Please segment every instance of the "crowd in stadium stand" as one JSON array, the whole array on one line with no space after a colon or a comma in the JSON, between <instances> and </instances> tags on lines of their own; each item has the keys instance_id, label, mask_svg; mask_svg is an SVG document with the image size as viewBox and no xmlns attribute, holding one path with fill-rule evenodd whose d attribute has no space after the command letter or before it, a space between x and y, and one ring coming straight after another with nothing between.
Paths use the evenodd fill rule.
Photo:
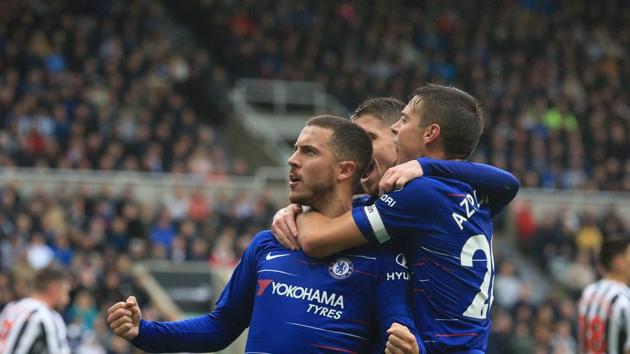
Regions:
<instances>
[{"instance_id":1,"label":"crowd in stadium stand","mask_svg":"<svg viewBox=\"0 0 630 354\"><path fill-rule=\"evenodd\" d=\"M478 2L460 2L455 9L436 2L376 1L370 6L357 6L358 2L222 0L194 2L188 10L204 13L203 23L187 22L191 29L203 28L198 45L182 43L157 1L69 1L15 2L19 7L7 17L0 6L0 167L15 166L187 173L218 175L247 173L247 165L228 155L215 125L229 111L224 103L205 106L204 101L224 100L232 79L252 77L318 81L350 108L369 96L407 98L417 84L429 81L450 82L478 96L488 112L486 130L475 158L515 172L525 186L576 189L630 190L630 111L627 93L630 89L630 29L621 26L621 10L593 2L514 1L488 2L477 10ZM142 304L150 303L129 268L137 259L206 260L215 265L234 265L252 234L268 226L275 208L265 195L239 195L210 200L202 191L172 190L161 205L148 207L132 197L133 193L114 195L105 190L93 195L83 191L37 192L29 198L8 184L0 188L0 307L25 292L25 282L35 270L53 260L73 270L72 303L64 313L76 353L129 353L129 345L105 328L103 309L133 292ZM575 346L575 297L583 286L597 277L593 256L606 235L630 230L614 209L601 214L574 215L569 209L535 219L525 204L515 208L518 241L524 252L540 255L539 266L563 285L564 293L551 295L539 306L530 301L531 292L512 262L497 253L497 272L490 353L573 353ZM157 318L156 310L149 305L142 309L146 318ZM263 5L267 11L251 13ZM584 21L570 21L576 15Z\"/></svg>"},{"instance_id":2,"label":"crowd in stadium stand","mask_svg":"<svg viewBox=\"0 0 630 354\"><path fill-rule=\"evenodd\" d=\"M318 81L351 109L369 96L390 96L406 99L419 84L433 81L451 83L481 98L487 112L486 130L475 158L512 171L529 187L580 189L630 190L630 99L630 33L624 19L623 1L599 2L520 1L463 2L454 6L449 2L376 1L367 6L358 1L326 2L310 0L288 1L201 1L206 16L198 16L199 26L207 36L204 40L232 78L253 77Z\"/></svg>"},{"instance_id":3,"label":"crowd in stadium stand","mask_svg":"<svg viewBox=\"0 0 630 354\"><path fill-rule=\"evenodd\" d=\"M205 115L202 119L193 108L197 101L188 94L209 66L207 53L188 46L172 33L172 27L165 21L162 7L158 3L114 1L94 7L89 2L55 1L48 4L41 2L20 2L13 15L0 21L0 148L0 165L84 169L187 173L210 175L240 174L246 172L246 166L228 158L206 110L201 109Z\"/></svg>"}]
</instances>

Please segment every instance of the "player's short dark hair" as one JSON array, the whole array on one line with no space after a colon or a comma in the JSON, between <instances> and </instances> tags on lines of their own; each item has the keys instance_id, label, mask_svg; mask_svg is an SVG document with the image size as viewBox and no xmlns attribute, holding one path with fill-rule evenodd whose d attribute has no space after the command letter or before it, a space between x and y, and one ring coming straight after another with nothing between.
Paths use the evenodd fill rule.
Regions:
<instances>
[{"instance_id":1,"label":"player's short dark hair","mask_svg":"<svg viewBox=\"0 0 630 354\"><path fill-rule=\"evenodd\" d=\"M351 115L351 119L354 121L364 115L369 114L383 121L389 125L393 124L401 117L401 111L405 108L405 103L397 99L390 97L378 97L369 99L361 103Z\"/></svg>"},{"instance_id":2,"label":"player's short dark hair","mask_svg":"<svg viewBox=\"0 0 630 354\"><path fill-rule=\"evenodd\" d=\"M361 177L369 166L372 156L372 144L370 139L366 132L358 126L354 124L348 119L330 115L321 115L311 118L306 124L306 126L314 126L329 129L333 132L329 144L333 152L339 161L353 161L356 165L356 171L352 179L353 186L357 186Z\"/></svg>"},{"instance_id":3,"label":"player's short dark hair","mask_svg":"<svg viewBox=\"0 0 630 354\"><path fill-rule=\"evenodd\" d=\"M612 235L604 237L601 248L599 254L599 263L604 269L608 271L612 270L612 265L613 261L616 257L621 255L626 252L627 248L630 244L630 237L626 235L623 235Z\"/></svg>"},{"instance_id":4,"label":"player's short dark hair","mask_svg":"<svg viewBox=\"0 0 630 354\"><path fill-rule=\"evenodd\" d=\"M59 267L54 265L52 265L44 268L37 272L33 280L32 288L36 292L43 292L47 290L49 286L53 283L58 282L69 280L69 276L66 271Z\"/></svg>"},{"instance_id":5,"label":"player's short dark hair","mask_svg":"<svg viewBox=\"0 0 630 354\"><path fill-rule=\"evenodd\" d=\"M411 102L415 113L421 115L421 126L426 127L431 124L438 124L441 129L441 140L444 151L448 158L455 158L468 159L474 151L478 143L483 130L484 123L483 119L484 113L479 101L471 95L457 88L433 84L428 84L417 89ZM421 103L421 111L418 110Z\"/></svg>"}]
</instances>

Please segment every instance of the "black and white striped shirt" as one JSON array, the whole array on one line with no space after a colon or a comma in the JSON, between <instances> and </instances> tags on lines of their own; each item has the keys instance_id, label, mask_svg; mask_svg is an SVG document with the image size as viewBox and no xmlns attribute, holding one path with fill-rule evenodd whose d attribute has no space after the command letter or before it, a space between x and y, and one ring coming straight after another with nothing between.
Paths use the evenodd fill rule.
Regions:
<instances>
[{"instance_id":1,"label":"black and white striped shirt","mask_svg":"<svg viewBox=\"0 0 630 354\"><path fill-rule=\"evenodd\" d=\"M54 310L41 301L31 298L27 298L10 302L4 309L0 315L0 354L69 354L70 350L67 341L65 324L61 316Z\"/></svg>"},{"instance_id":2,"label":"black and white striped shirt","mask_svg":"<svg viewBox=\"0 0 630 354\"><path fill-rule=\"evenodd\" d=\"M586 287L582 294L579 305L579 352L586 354L623 354L630 351L630 289L623 283L607 279L603 279Z\"/></svg>"}]
</instances>

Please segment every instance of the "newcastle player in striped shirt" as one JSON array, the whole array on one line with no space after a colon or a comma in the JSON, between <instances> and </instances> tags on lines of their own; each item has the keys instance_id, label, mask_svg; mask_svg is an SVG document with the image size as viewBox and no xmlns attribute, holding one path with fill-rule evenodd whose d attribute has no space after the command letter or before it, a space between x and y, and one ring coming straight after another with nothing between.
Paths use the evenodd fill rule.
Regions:
<instances>
[{"instance_id":1,"label":"newcastle player in striped shirt","mask_svg":"<svg viewBox=\"0 0 630 354\"><path fill-rule=\"evenodd\" d=\"M630 290L627 285L630 280L630 237L619 236L606 238L603 243L599 258L599 262L604 273L604 278L586 287L582 294L579 305L579 352L586 354L597 354L601 353L618 354L630 353Z\"/></svg>"},{"instance_id":2,"label":"newcastle player in striped shirt","mask_svg":"<svg viewBox=\"0 0 630 354\"><path fill-rule=\"evenodd\" d=\"M8 303L0 315L0 354L28 354L32 353L49 354L69 354L70 350L67 341L65 324L61 316L57 311L61 311L67 304L69 300L70 282L66 274L60 269L50 267L42 269L35 277L32 296Z\"/></svg>"}]
</instances>

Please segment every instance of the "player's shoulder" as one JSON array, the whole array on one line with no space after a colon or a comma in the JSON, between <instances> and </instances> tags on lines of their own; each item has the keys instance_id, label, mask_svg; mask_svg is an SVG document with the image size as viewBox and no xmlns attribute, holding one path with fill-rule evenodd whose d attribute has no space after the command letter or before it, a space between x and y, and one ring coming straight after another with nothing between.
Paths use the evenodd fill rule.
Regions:
<instances>
[{"instance_id":1,"label":"player's shoulder","mask_svg":"<svg viewBox=\"0 0 630 354\"><path fill-rule=\"evenodd\" d=\"M385 194L380 197L380 202L386 204L390 207L394 207L398 203L398 207L407 208L415 206L426 206L429 200L435 202L442 196L447 194L447 187L442 179L431 177L421 177L413 180L408 183L402 188Z\"/></svg>"},{"instance_id":2,"label":"player's shoulder","mask_svg":"<svg viewBox=\"0 0 630 354\"><path fill-rule=\"evenodd\" d=\"M421 176L423 177L416 178L410 181L403 189L407 188L418 189L446 189L451 188L454 186L468 186L468 184L464 182L460 181L456 179L443 177L433 176Z\"/></svg>"},{"instance_id":3,"label":"player's shoulder","mask_svg":"<svg viewBox=\"0 0 630 354\"><path fill-rule=\"evenodd\" d=\"M359 194L361 195L357 195L353 196L352 204L353 208L355 207L359 207L368 205L373 204L378 197L376 196L371 195L367 194Z\"/></svg>"},{"instance_id":4,"label":"player's shoulder","mask_svg":"<svg viewBox=\"0 0 630 354\"><path fill-rule=\"evenodd\" d=\"M409 182L401 191L414 196L423 196L429 198L438 198L447 196L451 194L468 193L472 191L472 187L465 182L450 178L427 176L422 176L424 177L417 178Z\"/></svg>"},{"instance_id":5,"label":"player's shoulder","mask_svg":"<svg viewBox=\"0 0 630 354\"><path fill-rule=\"evenodd\" d=\"M271 247L279 245L278 241L275 238L271 230L264 230L257 233L252 239L250 243L249 247L256 249L264 248L272 246Z\"/></svg>"},{"instance_id":6,"label":"player's shoulder","mask_svg":"<svg viewBox=\"0 0 630 354\"><path fill-rule=\"evenodd\" d=\"M12 301L6 305L3 312L9 312L14 311L22 312L45 311L49 311L49 307L39 300L30 297L26 297Z\"/></svg>"}]
</instances>

